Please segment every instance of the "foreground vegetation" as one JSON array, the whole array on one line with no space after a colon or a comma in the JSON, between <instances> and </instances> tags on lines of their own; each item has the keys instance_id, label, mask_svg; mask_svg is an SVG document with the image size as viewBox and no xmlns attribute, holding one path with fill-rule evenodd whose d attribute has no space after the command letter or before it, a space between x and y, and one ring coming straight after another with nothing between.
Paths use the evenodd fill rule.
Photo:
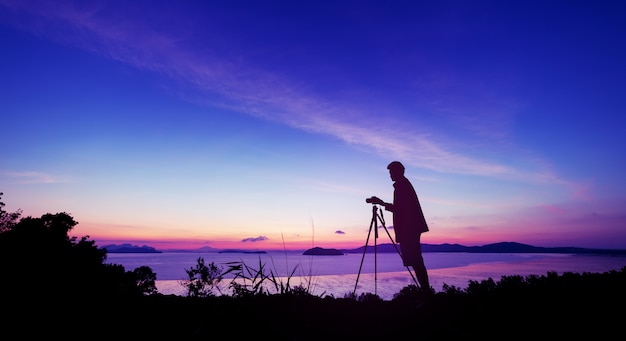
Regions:
<instances>
[{"instance_id":1,"label":"foreground vegetation","mask_svg":"<svg viewBox=\"0 0 626 341\"><path fill-rule=\"evenodd\" d=\"M3 305L2 331L4 338L19 339L60 336L66 339L134 338L211 339L219 338L237 339L268 338L276 340L343 340L406 337L422 340L492 340L546 337L603 339L622 334L626 297L626 268L604 273L567 273L560 275L550 272L542 276L506 276L499 280L471 281L465 289L445 285L442 291L426 297L413 285L406 286L391 300L383 300L374 294L340 297L311 295L306 288L277 280L268 269L233 263L225 272L201 259L196 266L186 271L190 278L182 283L188 290L187 296L162 295L156 292L154 273L147 267L128 270L119 265L105 263L107 251L98 249L88 237L70 237L69 232L77 223L67 213L47 214L39 218L21 217L21 212L8 213L2 210L4 204L0 202L0 293ZM213 290L226 272L234 273L241 281L232 283L232 295L216 295Z\"/></svg>"}]
</instances>

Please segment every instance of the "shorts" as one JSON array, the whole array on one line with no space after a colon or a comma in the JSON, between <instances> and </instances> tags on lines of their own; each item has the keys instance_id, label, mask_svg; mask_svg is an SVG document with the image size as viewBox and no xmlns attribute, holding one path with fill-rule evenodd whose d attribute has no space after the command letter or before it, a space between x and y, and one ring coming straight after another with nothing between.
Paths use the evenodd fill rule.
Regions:
<instances>
[{"instance_id":1,"label":"shorts","mask_svg":"<svg viewBox=\"0 0 626 341\"><path fill-rule=\"evenodd\" d=\"M404 242L400 244L401 257L403 261L403 266L412 266L416 265L420 266L423 262L423 259L421 249L421 245L420 241L416 240L415 242Z\"/></svg>"}]
</instances>

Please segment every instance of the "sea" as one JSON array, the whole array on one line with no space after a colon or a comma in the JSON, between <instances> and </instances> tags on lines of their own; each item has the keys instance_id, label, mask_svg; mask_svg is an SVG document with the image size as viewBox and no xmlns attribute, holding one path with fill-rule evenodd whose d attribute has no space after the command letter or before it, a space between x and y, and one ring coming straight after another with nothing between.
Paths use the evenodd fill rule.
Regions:
<instances>
[{"instance_id":1,"label":"sea","mask_svg":"<svg viewBox=\"0 0 626 341\"><path fill-rule=\"evenodd\" d=\"M150 267L157 277L156 286L160 294L185 296L187 292L183 281L190 279L185 270L194 268L201 258L205 264L213 264L224 272L232 266L244 265L242 274L249 278L245 284L256 284L251 282L256 274L272 275L277 285L302 286L310 293L319 296L345 297L349 295L375 294L384 300L390 300L407 285L416 284L412 270L403 266L398 253L350 253L342 255L303 255L301 251L269 251L265 253L228 252L224 253L214 252L108 253L106 263L123 265L127 272L144 265ZM465 289L471 281L479 282L490 278L497 282L504 276L541 276L551 272L562 274L567 272L576 273L601 273L620 270L626 266L626 255L563 254L547 253L479 253L428 252L423 255L428 270L431 287L438 292L449 286ZM231 272L214 289L215 295L230 294L229 285L236 277ZM278 289L269 281L264 282L269 293L278 293Z\"/></svg>"}]
</instances>

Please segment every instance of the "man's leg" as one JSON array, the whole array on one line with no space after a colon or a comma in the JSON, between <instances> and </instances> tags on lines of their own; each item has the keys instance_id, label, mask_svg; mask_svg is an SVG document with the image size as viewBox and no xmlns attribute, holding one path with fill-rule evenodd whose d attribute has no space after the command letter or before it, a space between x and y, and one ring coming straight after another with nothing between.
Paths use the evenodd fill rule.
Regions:
<instances>
[{"instance_id":1,"label":"man's leg","mask_svg":"<svg viewBox=\"0 0 626 341\"><path fill-rule=\"evenodd\" d=\"M427 270L422 260L420 264L413 265L413 268L416 276L421 288L424 292L430 292L431 290Z\"/></svg>"},{"instance_id":2,"label":"man's leg","mask_svg":"<svg viewBox=\"0 0 626 341\"><path fill-rule=\"evenodd\" d=\"M418 237L417 250L418 254L417 262L413 266L414 271L421 288L423 292L430 293L431 290L427 270L423 259L421 247L421 242Z\"/></svg>"}]
</instances>

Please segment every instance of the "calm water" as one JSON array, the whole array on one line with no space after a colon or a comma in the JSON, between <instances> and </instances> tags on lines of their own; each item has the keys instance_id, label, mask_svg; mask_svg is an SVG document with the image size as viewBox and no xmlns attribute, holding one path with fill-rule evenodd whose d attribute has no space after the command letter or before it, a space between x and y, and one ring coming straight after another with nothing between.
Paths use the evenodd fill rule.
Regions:
<instances>
[{"instance_id":1,"label":"calm water","mask_svg":"<svg viewBox=\"0 0 626 341\"><path fill-rule=\"evenodd\" d=\"M188 278L184 270L195 266L199 257L203 258L206 264L213 263L226 271L229 262L242 262L255 270L263 268L266 275L272 273L284 283L288 280L290 285L303 285L316 295L332 295L339 298L349 293L375 293L384 299L390 299L405 286L414 283L412 276L402 263L398 253L383 253L351 254L340 256L306 256L298 252L269 252L265 254L230 253L173 253L166 252L155 254L131 254L111 253L107 255L107 262L123 265L127 271L143 265L149 266L157 275L157 289L164 294L185 295L185 290L180 281ZM432 287L437 291L441 291L444 284L465 288L470 280L479 281L489 278L496 280L505 275L545 275L549 270L561 274L565 272L604 272L612 270L619 270L626 265L626 257L559 254L435 253L424 253L425 262L429 272ZM225 294L229 280L224 280L222 289Z\"/></svg>"}]
</instances>

